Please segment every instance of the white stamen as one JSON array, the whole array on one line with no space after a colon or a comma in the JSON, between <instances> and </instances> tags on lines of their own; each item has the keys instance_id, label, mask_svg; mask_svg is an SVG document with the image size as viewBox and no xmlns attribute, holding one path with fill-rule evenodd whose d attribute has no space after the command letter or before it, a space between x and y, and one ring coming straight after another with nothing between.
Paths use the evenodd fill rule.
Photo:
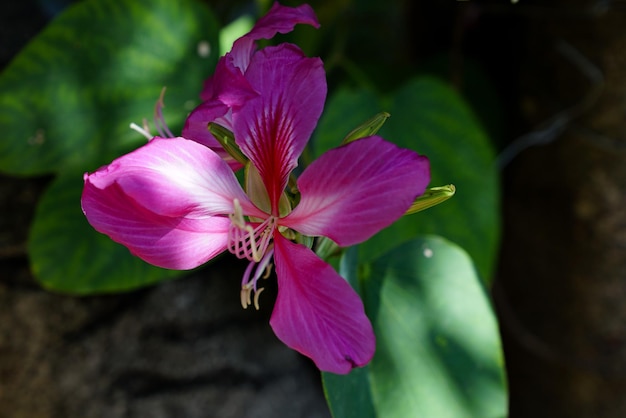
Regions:
<instances>
[{"instance_id":1,"label":"white stamen","mask_svg":"<svg viewBox=\"0 0 626 418\"><path fill-rule=\"evenodd\" d=\"M148 130L139 126L133 122L133 123L130 124L130 128L134 130L139 133L145 137L149 140L153 139L152 138L152 134L151 136Z\"/></svg>"}]
</instances>

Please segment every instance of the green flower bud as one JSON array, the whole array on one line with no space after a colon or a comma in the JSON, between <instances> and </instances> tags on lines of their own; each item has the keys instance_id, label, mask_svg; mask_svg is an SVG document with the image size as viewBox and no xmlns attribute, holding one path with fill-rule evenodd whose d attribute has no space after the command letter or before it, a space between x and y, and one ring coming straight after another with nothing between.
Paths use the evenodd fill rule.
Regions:
<instances>
[{"instance_id":1,"label":"green flower bud","mask_svg":"<svg viewBox=\"0 0 626 418\"><path fill-rule=\"evenodd\" d=\"M413 214L437 205L451 198L455 193L456 189L454 185L450 184L450 185L428 188L424 193L424 194L418 197L404 215Z\"/></svg>"},{"instance_id":2,"label":"green flower bud","mask_svg":"<svg viewBox=\"0 0 626 418\"><path fill-rule=\"evenodd\" d=\"M376 134L384 124L386 120L390 117L390 114L386 112L379 113L348 133L342 142L342 145L352 142L359 139L371 136Z\"/></svg>"}]
</instances>

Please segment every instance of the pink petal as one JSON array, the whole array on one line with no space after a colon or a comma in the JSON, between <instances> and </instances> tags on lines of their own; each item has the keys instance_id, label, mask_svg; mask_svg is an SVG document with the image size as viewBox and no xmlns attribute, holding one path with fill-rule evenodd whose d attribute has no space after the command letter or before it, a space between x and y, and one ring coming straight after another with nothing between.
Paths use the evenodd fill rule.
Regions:
<instances>
[{"instance_id":1,"label":"pink petal","mask_svg":"<svg viewBox=\"0 0 626 418\"><path fill-rule=\"evenodd\" d=\"M282 44L276 47L268 47L255 54L246 73L246 77L254 89L259 93L259 97L248 101L239 109L233 109L233 125L236 140L242 151L253 163L261 175L269 195L273 210L277 211L278 200L287 182L290 173L297 165L297 161L316 125L322 111L326 93L325 74L321 60L314 58L306 58L296 46L288 44Z\"/></svg>"},{"instance_id":2,"label":"pink petal","mask_svg":"<svg viewBox=\"0 0 626 418\"><path fill-rule=\"evenodd\" d=\"M98 231L109 236L113 240L128 247L131 253L151 264L165 268L183 270L197 267L226 249L230 220L226 217L209 217L201 219L189 219L159 215L142 206L126 193L119 184L113 182L101 188L92 183L89 176L85 176L85 184L81 201L83 211L91 225Z\"/></svg>"},{"instance_id":3,"label":"pink petal","mask_svg":"<svg viewBox=\"0 0 626 418\"><path fill-rule=\"evenodd\" d=\"M212 92L211 97L219 101L229 107L235 107L243 105L245 102L259 95L250 84L241 69L237 68L233 65L233 58L231 54L227 54L219 60L210 82L207 81L203 95Z\"/></svg>"},{"instance_id":4,"label":"pink petal","mask_svg":"<svg viewBox=\"0 0 626 418\"><path fill-rule=\"evenodd\" d=\"M366 365L373 356L375 349L375 339L372 327L359 297L346 281L334 271L332 267L324 262L305 246L292 243L277 233L275 237L275 259L278 282L278 297L270 320L270 324L278 338L291 348L311 358L320 370L346 375L353 367Z\"/></svg>"},{"instance_id":5,"label":"pink petal","mask_svg":"<svg viewBox=\"0 0 626 418\"><path fill-rule=\"evenodd\" d=\"M202 100L218 97L217 91L232 84L242 86L241 74L245 73L256 50L256 41L260 39L270 39L278 33L287 33L292 31L297 24L308 24L318 29L319 24L312 8L306 4L293 8L275 3L266 15L259 19L250 32L237 40L233 45L232 50L219 60L214 76L205 81L201 95ZM226 83L224 78L230 78L230 82Z\"/></svg>"},{"instance_id":6,"label":"pink petal","mask_svg":"<svg viewBox=\"0 0 626 418\"><path fill-rule=\"evenodd\" d=\"M245 78L243 70L237 67L234 63L234 57L230 52L219 59L214 74L205 81L200 97L203 101L218 100L230 107L241 105L247 100L257 95Z\"/></svg>"},{"instance_id":7,"label":"pink petal","mask_svg":"<svg viewBox=\"0 0 626 418\"><path fill-rule=\"evenodd\" d=\"M208 124L212 122L216 123L232 131L232 126L230 110L222 103L216 100L211 100L200 105L195 109L191 113L186 120L182 133L182 137L195 141L208 147L216 153L225 161L226 161L233 171L239 170L243 166L238 162L225 151L220 144L208 130Z\"/></svg>"},{"instance_id":8,"label":"pink petal","mask_svg":"<svg viewBox=\"0 0 626 418\"><path fill-rule=\"evenodd\" d=\"M212 149L216 152L219 152L214 149L221 149L221 145L210 133L208 129L209 122L217 122L219 120L221 125L232 130L231 122L225 117L228 111L228 107L219 101L211 101L203 103L194 109L185 121L185 125L182 131L182 137L198 142Z\"/></svg>"},{"instance_id":9,"label":"pink petal","mask_svg":"<svg viewBox=\"0 0 626 418\"><path fill-rule=\"evenodd\" d=\"M247 69L251 58L256 48L255 41L261 39L271 39L278 33L284 34L292 31L297 24L308 24L318 29L319 24L312 8L306 4L296 7L287 7L275 2L267 14L260 18L250 32L237 40L234 44L230 53L233 58L233 64L243 72Z\"/></svg>"},{"instance_id":10,"label":"pink petal","mask_svg":"<svg viewBox=\"0 0 626 418\"><path fill-rule=\"evenodd\" d=\"M280 221L281 225L292 228L306 235L328 237L341 246L348 246L364 241L402 216L417 196L423 194L430 180L430 172L428 159L408 149L403 149L375 135L329 151L316 160L302 173L297 182L301 197L299 204L288 216Z\"/></svg>"},{"instance_id":11,"label":"pink petal","mask_svg":"<svg viewBox=\"0 0 626 418\"><path fill-rule=\"evenodd\" d=\"M233 213L233 200L238 199L247 212L254 212L254 208L243 191L231 169L217 154L199 143L182 138L155 138L142 147L117 159L107 166L88 176L85 181L102 190L115 184L119 186L120 190L138 205L155 214L169 217L204 218L211 216Z\"/></svg>"}]
</instances>

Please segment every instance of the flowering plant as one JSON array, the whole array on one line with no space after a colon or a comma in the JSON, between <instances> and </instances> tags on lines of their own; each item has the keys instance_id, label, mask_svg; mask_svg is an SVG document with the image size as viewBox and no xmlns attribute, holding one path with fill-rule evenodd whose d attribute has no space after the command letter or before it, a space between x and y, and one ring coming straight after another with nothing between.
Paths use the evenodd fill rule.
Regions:
<instances>
[{"instance_id":1,"label":"flowering plant","mask_svg":"<svg viewBox=\"0 0 626 418\"><path fill-rule=\"evenodd\" d=\"M413 151L400 148L375 135L359 139L327 152L307 167L289 189L290 178L322 112L327 89L321 60L307 57L293 43L256 49L255 41L292 30L298 22L318 26L312 10L307 5L292 9L276 4L251 30L235 42L231 51L219 60L214 76L208 80L201 95L205 101L189 115L181 138L152 138L145 146L86 176L81 207L92 226L130 249L132 253L152 264L171 269L193 269L226 250L250 262L242 280L241 305L258 305L261 290L257 283L275 261L279 291L270 323L277 336L287 345L310 357L321 370L342 373L368 363L374 354L375 337L358 295L340 275L303 243L312 242L308 237L326 237L342 247L361 243L403 215L417 197L423 194L430 179L428 160ZM208 132L212 123L227 131L226 139ZM239 185L233 170L245 166L244 188Z\"/></svg>"},{"instance_id":2,"label":"flowering plant","mask_svg":"<svg viewBox=\"0 0 626 418\"><path fill-rule=\"evenodd\" d=\"M14 176L48 175L29 231L27 250L31 273L45 289L76 295L123 292L175 277L228 251L248 263L239 287L242 306L270 305L263 278L276 276L278 291L269 323L280 340L311 358L322 371L325 397L334 417L505 416L507 392L497 322L484 288L492 275L498 248L498 186L493 147L461 95L443 79L412 73L412 66L396 73L388 58L407 52L375 24L364 24L360 17L371 15L370 5L385 14L389 4L350 2L351 19L345 19L345 2L335 2L323 11L324 34L307 29L320 26L311 8L275 6L254 25L238 31L233 47L216 47L232 25L221 27L206 3L192 0L83 0L61 13L0 73L0 172ZM168 109L157 101L157 135L132 125L149 139L147 143L127 126L145 115L161 87L168 87ZM461 192L453 199L423 215L405 216L436 204L455 192L451 186L425 188L431 176L433 184L455 183ZM58 388L69 399L83 381L62 377L66 383ZM89 356L110 356L109 352L95 352L77 359L75 367L99 363ZM276 33L287 33L292 43L274 43ZM151 289L156 292L186 287L186 283ZM352 46L365 44L376 60ZM158 357L166 365L177 359ZM186 312L204 312L191 305ZM191 364L208 360L192 357ZM327 77L332 88L327 99ZM230 51L220 58L216 50Z\"/></svg>"}]
</instances>

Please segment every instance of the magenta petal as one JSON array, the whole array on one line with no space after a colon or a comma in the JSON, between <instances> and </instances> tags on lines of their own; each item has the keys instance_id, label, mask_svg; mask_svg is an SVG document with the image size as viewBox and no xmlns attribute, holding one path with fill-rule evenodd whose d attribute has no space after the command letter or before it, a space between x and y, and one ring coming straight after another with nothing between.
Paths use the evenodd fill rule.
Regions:
<instances>
[{"instance_id":1,"label":"magenta petal","mask_svg":"<svg viewBox=\"0 0 626 418\"><path fill-rule=\"evenodd\" d=\"M408 149L402 149L379 137L375 136L352 142L345 146L330 150L311 164L298 179L298 188L301 193L301 199L297 207L285 218L281 220L281 224L294 229L306 235L328 237L341 246L348 246L364 241L402 216L410 206L416 197L423 194L430 180L430 172L428 159Z\"/></svg>"},{"instance_id":2,"label":"magenta petal","mask_svg":"<svg viewBox=\"0 0 626 418\"><path fill-rule=\"evenodd\" d=\"M297 161L312 133L321 114L326 94L326 81L322 61L316 58L307 58L295 45L282 44L276 47L268 47L255 54L246 73L246 77L254 89L259 93L259 97L248 101L239 109L233 109L233 125L236 140L242 151L252 162L259 171L267 189L274 209L287 182L289 174L297 165Z\"/></svg>"},{"instance_id":3,"label":"magenta petal","mask_svg":"<svg viewBox=\"0 0 626 418\"><path fill-rule=\"evenodd\" d=\"M259 19L251 31L245 36L254 40L265 39L270 39L278 33L284 34L292 31L297 24L308 24L318 29L319 24L312 8L307 4L303 4L297 7L289 7L281 5L276 1L267 13Z\"/></svg>"},{"instance_id":4,"label":"magenta petal","mask_svg":"<svg viewBox=\"0 0 626 418\"><path fill-rule=\"evenodd\" d=\"M116 182L100 188L92 183L87 175L81 201L83 211L91 225L98 231L107 235L113 240L126 246L135 255L147 262L160 267L181 270L190 269L199 266L226 249L230 220L226 217L211 217L200 219L187 219L180 217L171 217L159 215L140 205L124 192Z\"/></svg>"},{"instance_id":5,"label":"magenta petal","mask_svg":"<svg viewBox=\"0 0 626 418\"><path fill-rule=\"evenodd\" d=\"M227 107L219 101L211 100L200 105L195 109L191 113L186 120L182 133L182 137L192 140L208 147L216 153L235 171L243 167L241 163L238 162L224 150L221 145L208 130L208 126L209 122L214 122L232 131L231 114Z\"/></svg>"},{"instance_id":6,"label":"magenta petal","mask_svg":"<svg viewBox=\"0 0 626 418\"><path fill-rule=\"evenodd\" d=\"M182 131L182 137L198 142L210 148L219 153L217 150L221 149L221 145L208 130L208 126L209 122L216 122L229 129L232 130L231 122L225 117L228 111L228 107L219 101L210 101L201 104L193 110L185 121L185 125Z\"/></svg>"},{"instance_id":7,"label":"magenta petal","mask_svg":"<svg viewBox=\"0 0 626 418\"><path fill-rule=\"evenodd\" d=\"M260 18L250 32L237 40L234 44L230 53L233 59L233 64L238 68L245 72L256 47L255 41L261 39L270 39L278 33L284 34L292 31L297 24L308 24L318 29L319 24L312 8L308 5L304 4L294 8L280 5L279 3L275 2L267 14Z\"/></svg>"},{"instance_id":8,"label":"magenta petal","mask_svg":"<svg viewBox=\"0 0 626 418\"><path fill-rule=\"evenodd\" d=\"M229 53L219 60L214 74L211 80L212 97L223 103L229 107L239 107L249 100L259 95L250 84L240 69L233 66L233 56ZM207 86L206 85L203 93L206 93Z\"/></svg>"},{"instance_id":9,"label":"magenta petal","mask_svg":"<svg viewBox=\"0 0 626 418\"><path fill-rule=\"evenodd\" d=\"M277 233L275 239L275 254L276 272L278 279L278 294L270 323L277 337L288 346L311 358L320 370L346 375L353 367L364 366L372 359L375 349L375 339L371 323L365 314L363 305L358 295L344 279L336 273L332 267L320 259L309 249L303 245L292 243Z\"/></svg>"},{"instance_id":10,"label":"magenta petal","mask_svg":"<svg viewBox=\"0 0 626 418\"><path fill-rule=\"evenodd\" d=\"M156 138L140 148L115 160L109 165L88 176L89 183L101 190L116 183L125 194L152 213L171 217L202 218L210 216L233 213L233 201L238 198L245 209L251 209L251 204L228 165L215 153L208 148L196 142L182 138Z\"/></svg>"}]
</instances>

